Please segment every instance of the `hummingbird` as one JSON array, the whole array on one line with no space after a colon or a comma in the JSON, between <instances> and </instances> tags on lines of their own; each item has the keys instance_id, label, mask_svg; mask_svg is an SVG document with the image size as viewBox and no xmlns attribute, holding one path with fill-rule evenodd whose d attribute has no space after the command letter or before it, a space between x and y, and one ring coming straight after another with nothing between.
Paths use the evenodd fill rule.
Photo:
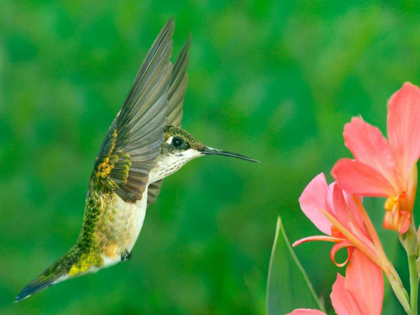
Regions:
<instances>
[{"instance_id":1,"label":"hummingbird","mask_svg":"<svg viewBox=\"0 0 420 315\"><path fill-rule=\"evenodd\" d=\"M174 65L170 61L173 45L172 37L175 25L172 17L162 29L154 42L140 68L123 105L108 131L95 161L88 188L82 227L78 239L72 248L24 288L17 296L15 303L60 282L108 267L131 258L132 250L142 228L148 206L156 201L164 178L174 173L191 160L205 155L219 155L233 157L253 162L259 161L241 155L217 149L204 145L181 127L181 121L183 114L183 104L187 86L188 76L186 72L189 59L189 50L191 42L190 34Z\"/></svg>"}]
</instances>

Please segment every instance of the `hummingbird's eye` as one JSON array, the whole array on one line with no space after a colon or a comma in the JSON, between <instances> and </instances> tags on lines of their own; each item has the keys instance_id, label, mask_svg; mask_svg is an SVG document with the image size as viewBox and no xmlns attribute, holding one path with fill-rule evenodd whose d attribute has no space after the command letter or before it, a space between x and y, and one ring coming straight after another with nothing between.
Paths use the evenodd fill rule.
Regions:
<instances>
[{"instance_id":1,"label":"hummingbird's eye","mask_svg":"<svg viewBox=\"0 0 420 315\"><path fill-rule=\"evenodd\" d=\"M178 148L183 144L183 140L181 138L177 137L173 137L172 142L173 146L177 148Z\"/></svg>"}]
</instances>

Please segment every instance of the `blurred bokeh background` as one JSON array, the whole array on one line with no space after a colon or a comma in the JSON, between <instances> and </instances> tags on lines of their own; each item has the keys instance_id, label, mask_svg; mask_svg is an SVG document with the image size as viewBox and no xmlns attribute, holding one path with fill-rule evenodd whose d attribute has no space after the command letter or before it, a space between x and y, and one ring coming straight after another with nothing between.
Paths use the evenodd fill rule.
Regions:
<instances>
[{"instance_id":1,"label":"blurred bokeh background","mask_svg":"<svg viewBox=\"0 0 420 315\"><path fill-rule=\"evenodd\" d=\"M28 1L0 0L0 173L0 314L264 314L267 271L277 215L281 215L291 241L317 232L299 210L298 197L305 186L319 172L328 173L338 157L351 157L343 144L342 129L352 116L360 115L386 132L386 101L406 80L420 85L420 23L419 4L414 1L358 1L270 1L116 1ZM144 226L129 262L60 284L17 304L12 303L18 292L30 281L69 249L77 239L81 224L88 181L97 152L109 126L123 102L141 62L160 29L171 15L176 21L173 61L190 31L193 36L189 69L189 85L184 106L183 127L206 144L260 159L261 165L233 159L210 157L194 161L166 180L157 203L148 210ZM304 244L295 250L318 294L327 301L338 270L329 259L330 244ZM394 233L381 232L387 250L404 274L404 260L400 254ZM382 203L367 204L379 228L383 217ZM387 305L388 314L398 314L401 309Z\"/></svg>"}]
</instances>

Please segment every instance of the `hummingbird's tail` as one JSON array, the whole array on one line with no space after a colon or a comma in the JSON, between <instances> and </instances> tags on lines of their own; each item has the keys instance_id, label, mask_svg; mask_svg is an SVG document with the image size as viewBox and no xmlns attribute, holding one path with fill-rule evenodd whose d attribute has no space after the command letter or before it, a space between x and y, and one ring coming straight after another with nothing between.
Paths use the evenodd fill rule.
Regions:
<instances>
[{"instance_id":1,"label":"hummingbird's tail","mask_svg":"<svg viewBox=\"0 0 420 315\"><path fill-rule=\"evenodd\" d=\"M83 270L80 268L76 268L79 264L84 256L78 247L74 246L64 255L48 268L41 274L26 286L18 295L15 300L15 303L27 298L32 295L51 286L74 276L82 274L82 271L86 271L90 265L84 264L83 266Z\"/></svg>"},{"instance_id":2,"label":"hummingbird's tail","mask_svg":"<svg viewBox=\"0 0 420 315\"><path fill-rule=\"evenodd\" d=\"M34 294L51 286L66 279L67 277L67 273L61 264L65 257L64 256L58 260L58 261L48 268L41 274L27 285L23 289L18 295L15 300L15 303L27 298Z\"/></svg>"},{"instance_id":3,"label":"hummingbird's tail","mask_svg":"<svg viewBox=\"0 0 420 315\"><path fill-rule=\"evenodd\" d=\"M100 269L103 265L103 258L99 253L83 250L83 247L79 246L76 244L64 255L40 275L27 285L17 296L15 302L18 302L38 292L58 283L71 278L82 275L88 272L94 272Z\"/></svg>"}]
</instances>

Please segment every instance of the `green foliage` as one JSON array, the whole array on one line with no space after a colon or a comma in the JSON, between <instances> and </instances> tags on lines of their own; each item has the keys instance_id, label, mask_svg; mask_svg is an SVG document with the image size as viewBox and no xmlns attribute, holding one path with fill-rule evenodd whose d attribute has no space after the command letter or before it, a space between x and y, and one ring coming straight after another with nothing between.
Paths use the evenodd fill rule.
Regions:
<instances>
[{"instance_id":1,"label":"green foliage","mask_svg":"<svg viewBox=\"0 0 420 315\"><path fill-rule=\"evenodd\" d=\"M289 313L296 309L300 308L317 309L322 310L323 307L316 294L306 274L294 252L288 239L280 217L278 217L275 237L271 256L268 276L267 295L267 314L270 315L284 314Z\"/></svg>"},{"instance_id":2,"label":"green foliage","mask_svg":"<svg viewBox=\"0 0 420 315\"><path fill-rule=\"evenodd\" d=\"M419 5L412 1L292 1L265 0L157 1L113 0L107 1L53 0L31 1L0 0L0 215L0 314L223 314L265 314L267 270L276 218L280 214L292 241L318 232L299 210L298 198L306 184L321 171L328 172L339 157L351 157L342 140L343 125L357 114L385 130L387 98L407 80L420 85L420 61L418 54L420 26ZM183 127L204 144L250 156L263 162L256 164L220 157L208 157L192 162L177 173L165 180L158 200L149 210L131 260L100 272L67 281L17 304L12 303L17 293L31 280L67 251L77 239L82 222L86 192L96 155L112 121L122 104L143 58L160 29L171 15L175 18L174 58L192 31L191 57ZM315 291L327 301L338 270L329 259L330 244L303 245L295 251L314 286ZM380 227L383 214L381 207L367 209ZM393 252L398 243L386 242L386 252Z\"/></svg>"}]
</instances>

